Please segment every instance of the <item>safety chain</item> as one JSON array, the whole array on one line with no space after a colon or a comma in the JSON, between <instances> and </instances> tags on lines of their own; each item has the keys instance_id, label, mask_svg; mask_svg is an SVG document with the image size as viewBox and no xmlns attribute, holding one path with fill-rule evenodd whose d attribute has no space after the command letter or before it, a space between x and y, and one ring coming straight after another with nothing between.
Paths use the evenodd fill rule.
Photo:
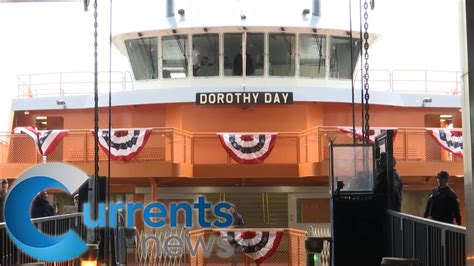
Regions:
<instances>
[{"instance_id":1,"label":"safety chain","mask_svg":"<svg viewBox=\"0 0 474 266\"><path fill-rule=\"evenodd\" d=\"M368 25L368 9L369 5L367 0L365 0L364 5L364 42L363 41L364 49L364 58L365 62L364 67L364 74L363 78L364 82L364 91L365 89L364 97L365 101L364 106L365 110L364 111L364 143L369 143L369 129L370 131L369 121L370 117L369 112L369 97L370 99L369 92L369 62L368 64L369 55L368 51L369 47L369 43L368 38L369 40Z\"/></svg>"},{"instance_id":2,"label":"safety chain","mask_svg":"<svg viewBox=\"0 0 474 266\"><path fill-rule=\"evenodd\" d=\"M99 146L98 131L99 122L98 103L98 48L98 23L97 19L98 15L97 8L97 0L95 0L94 3L94 182L94 194L95 202L98 202L98 194L99 184L98 180L99 170ZM98 243L100 240L99 232L96 228L94 236L94 243ZM98 215L97 208L98 205L96 205L94 216Z\"/></svg>"}]
</instances>

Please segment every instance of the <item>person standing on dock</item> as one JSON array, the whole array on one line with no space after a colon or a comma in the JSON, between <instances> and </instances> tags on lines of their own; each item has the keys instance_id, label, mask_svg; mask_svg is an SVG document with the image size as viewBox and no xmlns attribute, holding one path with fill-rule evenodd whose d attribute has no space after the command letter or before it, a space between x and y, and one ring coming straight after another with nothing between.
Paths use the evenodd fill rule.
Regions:
<instances>
[{"instance_id":1,"label":"person standing on dock","mask_svg":"<svg viewBox=\"0 0 474 266\"><path fill-rule=\"evenodd\" d=\"M453 189L448 185L449 173L445 171L442 171L437 174L438 187L435 188L431 193L428 200L424 215L424 217L438 221L452 224L454 219L458 225L461 225L461 219L459 201L457 196Z\"/></svg>"}]
</instances>

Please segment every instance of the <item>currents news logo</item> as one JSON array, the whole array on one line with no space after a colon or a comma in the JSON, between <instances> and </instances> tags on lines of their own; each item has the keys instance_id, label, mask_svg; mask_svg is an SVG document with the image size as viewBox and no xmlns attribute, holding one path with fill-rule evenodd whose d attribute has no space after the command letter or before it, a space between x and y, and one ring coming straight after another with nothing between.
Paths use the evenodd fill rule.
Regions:
<instances>
[{"instance_id":1,"label":"currents news logo","mask_svg":"<svg viewBox=\"0 0 474 266\"><path fill-rule=\"evenodd\" d=\"M87 250L87 245L76 233L71 230L61 236L52 236L43 234L33 225L30 219L30 209L31 203L38 193L46 189L57 188L71 194L78 190L80 186L89 179L87 175L73 166L61 163L43 163L29 169L20 176L12 187L6 198L4 213L7 232L14 243L28 255L43 261L50 262L65 261L73 259L79 256ZM114 218L119 210L123 209L127 211L127 227L134 227L134 213L138 210L143 210L143 220L147 226L157 228L165 226L176 227L177 223L178 212L184 212L186 218L185 223L187 228L194 225L192 219L194 210L197 210L199 227L203 228L216 227L223 228L231 226L233 222L233 216L228 212L232 207L230 203L220 202L214 205L207 202L204 197L199 197L197 201L193 204L185 202L171 203L168 209L163 203L153 202L144 206L143 203L109 203L109 217ZM86 202L83 207L84 213L84 223L87 228L102 228L106 226L106 207L104 203L100 203L98 207L98 219L92 220L90 216L91 206ZM225 251L221 254L225 257L232 255L233 249L226 243L227 237L217 240L218 246ZM196 247L191 247L191 243L183 243L178 241L181 246L186 245L195 253L199 245L204 245L203 240L199 240ZM213 222L206 220L206 213L209 209L216 218ZM112 227L116 227L115 219L110 219ZM176 238L166 240L165 246ZM169 219L169 225L164 221ZM151 239L147 237L143 242Z\"/></svg>"},{"instance_id":2,"label":"currents news logo","mask_svg":"<svg viewBox=\"0 0 474 266\"><path fill-rule=\"evenodd\" d=\"M17 246L27 254L38 259L49 262L58 261L65 261L79 256L87 250L87 246L75 232L71 231L59 236L51 236L40 233L30 220L30 207L31 203L38 193L43 190L53 188L58 188L71 194L78 190L81 185L88 180L88 176L78 169L72 166L60 163L44 163L31 168L22 174L13 185L6 198L4 212L6 226L10 237Z\"/></svg>"}]
</instances>

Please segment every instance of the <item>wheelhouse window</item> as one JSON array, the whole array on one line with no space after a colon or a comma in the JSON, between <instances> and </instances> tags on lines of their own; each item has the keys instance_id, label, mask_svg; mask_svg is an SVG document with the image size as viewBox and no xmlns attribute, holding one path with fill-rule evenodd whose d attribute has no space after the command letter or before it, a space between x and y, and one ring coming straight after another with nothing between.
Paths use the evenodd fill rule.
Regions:
<instances>
[{"instance_id":1,"label":"wheelhouse window","mask_svg":"<svg viewBox=\"0 0 474 266\"><path fill-rule=\"evenodd\" d=\"M325 75L326 41L325 37L314 34L301 34L299 40L299 52L300 74L301 77L319 78L323 78Z\"/></svg>"},{"instance_id":2,"label":"wheelhouse window","mask_svg":"<svg viewBox=\"0 0 474 266\"><path fill-rule=\"evenodd\" d=\"M172 36L164 36L162 39L162 61L162 70L163 78L184 78L188 76L188 55L187 51L188 45L188 39L186 35L174 35Z\"/></svg>"},{"instance_id":3,"label":"wheelhouse window","mask_svg":"<svg viewBox=\"0 0 474 266\"><path fill-rule=\"evenodd\" d=\"M331 37L330 56L330 78L347 79L352 79L351 66L351 46L349 37ZM354 39L352 43L353 55L353 69L354 69L359 54L360 48L360 43L358 39Z\"/></svg>"},{"instance_id":4,"label":"wheelhouse window","mask_svg":"<svg viewBox=\"0 0 474 266\"><path fill-rule=\"evenodd\" d=\"M295 76L295 34L279 33L273 33L269 35L269 76Z\"/></svg>"},{"instance_id":5,"label":"wheelhouse window","mask_svg":"<svg viewBox=\"0 0 474 266\"><path fill-rule=\"evenodd\" d=\"M228 34L224 34L224 76L242 76L243 71L242 42L243 33L232 33ZM248 33L247 35L245 69L246 76L262 76L264 73L264 33Z\"/></svg>"},{"instance_id":6,"label":"wheelhouse window","mask_svg":"<svg viewBox=\"0 0 474 266\"><path fill-rule=\"evenodd\" d=\"M264 57L265 59L264 52L264 33L248 33L247 36L246 52L247 54L247 61L251 61L246 65L250 65L252 69L251 74L257 76L263 76L264 72Z\"/></svg>"},{"instance_id":7,"label":"wheelhouse window","mask_svg":"<svg viewBox=\"0 0 474 266\"><path fill-rule=\"evenodd\" d=\"M219 34L200 34L198 35L193 35L192 42L192 53L193 75L197 77L204 76L219 76Z\"/></svg>"},{"instance_id":8,"label":"wheelhouse window","mask_svg":"<svg viewBox=\"0 0 474 266\"><path fill-rule=\"evenodd\" d=\"M130 40L126 40L125 44L135 78L137 80L158 79L158 67L157 60L158 56L157 49L157 38L155 37L153 38L143 38Z\"/></svg>"}]
</instances>

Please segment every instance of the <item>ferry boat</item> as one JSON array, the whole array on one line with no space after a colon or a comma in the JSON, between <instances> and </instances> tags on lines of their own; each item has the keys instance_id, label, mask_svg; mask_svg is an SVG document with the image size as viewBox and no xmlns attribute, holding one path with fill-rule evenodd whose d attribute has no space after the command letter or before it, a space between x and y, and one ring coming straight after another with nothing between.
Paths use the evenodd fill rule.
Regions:
<instances>
[{"instance_id":1,"label":"ferry boat","mask_svg":"<svg viewBox=\"0 0 474 266\"><path fill-rule=\"evenodd\" d=\"M131 73L111 73L111 122L116 149L111 164L111 191L114 199L128 201L191 201L203 194L211 203L224 200L234 203L245 219L246 226L253 228L290 228L306 230L310 226L329 227L330 211L328 169L328 143L331 138L336 143L352 143L352 137L346 132L352 128L352 79L356 86L355 109L356 127L361 126L360 53L360 32L354 31L351 39L348 25L335 25L325 16L324 1L296 1L291 5L265 1L169 1L155 1L149 11L142 11L145 20L153 25L137 29L131 22L130 31L114 35L114 46L130 61ZM430 134L429 129L461 129L460 81L456 72L413 71L382 71L370 70L370 129L396 129L394 151L398 171L404 183L402 211L421 216L430 191L436 186L436 173L443 170L451 174L450 184L459 197L464 215L463 166L462 158L444 149ZM59 73L44 75L28 74L19 76L18 97L12 101L11 128L32 127L41 130L68 130L67 135L45 159L49 162L58 161L73 164L91 175L94 171L93 103L91 73ZM1 175L13 179L30 166L42 162L37 146L27 134L6 134L1 142L2 160ZM99 126L102 131L108 129L108 73L100 73ZM101 150L99 158L100 176L107 176L107 154ZM59 193L53 197L60 207L73 204L70 197ZM134 149L124 155L121 151L123 144ZM368 42L372 45L379 36L371 34Z\"/></svg>"}]
</instances>

